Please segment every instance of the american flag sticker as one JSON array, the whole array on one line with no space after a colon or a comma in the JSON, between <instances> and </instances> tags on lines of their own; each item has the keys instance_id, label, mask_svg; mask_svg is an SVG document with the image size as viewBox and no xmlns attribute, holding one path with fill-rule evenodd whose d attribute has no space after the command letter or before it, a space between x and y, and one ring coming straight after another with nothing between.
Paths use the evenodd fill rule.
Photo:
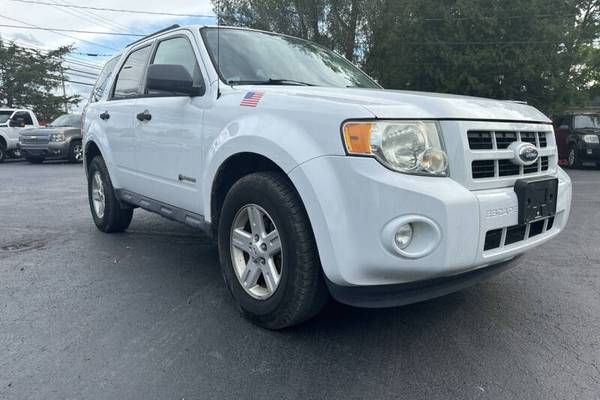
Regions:
<instances>
[{"instance_id":1,"label":"american flag sticker","mask_svg":"<svg viewBox=\"0 0 600 400\"><path fill-rule=\"evenodd\" d=\"M264 93L262 92L247 92L240 103L240 106L252 107L256 107L264 95Z\"/></svg>"}]
</instances>

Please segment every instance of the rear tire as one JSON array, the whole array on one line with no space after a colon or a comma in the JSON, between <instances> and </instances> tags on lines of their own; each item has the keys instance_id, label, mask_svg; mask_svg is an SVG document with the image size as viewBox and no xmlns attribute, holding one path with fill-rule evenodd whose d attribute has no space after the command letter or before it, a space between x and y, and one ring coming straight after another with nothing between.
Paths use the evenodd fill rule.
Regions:
<instances>
[{"instance_id":1,"label":"rear tire","mask_svg":"<svg viewBox=\"0 0 600 400\"><path fill-rule=\"evenodd\" d=\"M567 164L569 168L577 168L581 167L581 159L580 159L576 145L572 144L571 144L569 148L568 159L568 164Z\"/></svg>"},{"instance_id":2,"label":"rear tire","mask_svg":"<svg viewBox=\"0 0 600 400\"><path fill-rule=\"evenodd\" d=\"M41 157L26 157L26 159L29 163L36 164L40 164L44 162L45 158Z\"/></svg>"},{"instance_id":3,"label":"rear tire","mask_svg":"<svg viewBox=\"0 0 600 400\"><path fill-rule=\"evenodd\" d=\"M79 140L74 140L70 145L69 152L68 156L71 163L79 163L83 162L83 155L82 142Z\"/></svg>"},{"instance_id":4,"label":"rear tire","mask_svg":"<svg viewBox=\"0 0 600 400\"><path fill-rule=\"evenodd\" d=\"M313 233L304 207L295 190L283 174L272 172L263 172L245 176L235 183L226 196L219 220L218 239L220 261L226 285L246 317L258 325L270 329L282 329L302 322L316 315L328 300L328 293L322 273L320 261ZM251 221L261 221L262 229L254 230L258 225ZM232 236L247 240L232 241ZM271 256L271 246L276 246ZM259 210L258 214L253 214L254 210Z\"/></svg>"},{"instance_id":5,"label":"rear tire","mask_svg":"<svg viewBox=\"0 0 600 400\"><path fill-rule=\"evenodd\" d=\"M111 181L105 162L101 156L97 156L92 159L88 172L88 196L90 208L94 222L98 229L106 233L122 232L128 228L131 222L133 215L133 208L123 204L118 200Z\"/></svg>"}]
</instances>

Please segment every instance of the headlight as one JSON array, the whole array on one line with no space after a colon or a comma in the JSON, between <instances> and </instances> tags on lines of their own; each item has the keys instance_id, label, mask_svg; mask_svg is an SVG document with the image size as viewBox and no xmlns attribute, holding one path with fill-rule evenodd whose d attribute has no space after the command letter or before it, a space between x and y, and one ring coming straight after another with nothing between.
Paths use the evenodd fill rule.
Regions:
<instances>
[{"instance_id":1,"label":"headlight","mask_svg":"<svg viewBox=\"0 0 600 400\"><path fill-rule=\"evenodd\" d=\"M599 137L596 135L587 134L582 136L584 137L582 138L585 143L593 143L597 144L600 143Z\"/></svg>"},{"instance_id":2,"label":"headlight","mask_svg":"<svg viewBox=\"0 0 600 400\"><path fill-rule=\"evenodd\" d=\"M403 173L442 176L447 176L448 165L447 156L443 146L438 123L431 121L383 121L379 122L348 122L343 127L343 136L347 152L352 155L363 155L375 157L378 161L389 168Z\"/></svg>"},{"instance_id":3,"label":"headlight","mask_svg":"<svg viewBox=\"0 0 600 400\"><path fill-rule=\"evenodd\" d=\"M60 142L65 141L65 137L63 133L55 133L57 134L52 134L50 137L50 141L53 142Z\"/></svg>"}]
</instances>

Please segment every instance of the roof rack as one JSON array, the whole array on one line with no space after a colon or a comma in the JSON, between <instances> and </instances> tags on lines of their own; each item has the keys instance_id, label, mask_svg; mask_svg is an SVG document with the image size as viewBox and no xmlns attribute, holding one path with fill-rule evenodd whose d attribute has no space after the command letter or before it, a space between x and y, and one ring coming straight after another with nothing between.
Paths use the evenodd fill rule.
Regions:
<instances>
[{"instance_id":1,"label":"roof rack","mask_svg":"<svg viewBox=\"0 0 600 400\"><path fill-rule=\"evenodd\" d=\"M154 36L180 27L180 25L179 24L175 24L170 26L150 34L139 39L129 44L125 47L129 47L142 41Z\"/></svg>"}]
</instances>

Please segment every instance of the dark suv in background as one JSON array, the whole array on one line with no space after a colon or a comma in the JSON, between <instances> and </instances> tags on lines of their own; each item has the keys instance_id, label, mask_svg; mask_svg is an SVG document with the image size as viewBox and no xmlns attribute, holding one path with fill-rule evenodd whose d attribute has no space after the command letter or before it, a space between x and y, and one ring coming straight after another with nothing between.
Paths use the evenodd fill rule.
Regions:
<instances>
[{"instance_id":1,"label":"dark suv in background","mask_svg":"<svg viewBox=\"0 0 600 400\"><path fill-rule=\"evenodd\" d=\"M596 110L571 111L560 114L553 119L556 140L558 148L559 158L566 159L569 167L577 167L581 166L583 162L593 162L600 167L600 109Z\"/></svg>"},{"instance_id":2,"label":"dark suv in background","mask_svg":"<svg viewBox=\"0 0 600 400\"><path fill-rule=\"evenodd\" d=\"M81 121L81 114L64 114L45 127L29 129L22 131L19 138L20 148L22 154L26 160L32 163L41 163L47 159L63 159L71 162L78 163L83 161L82 140L80 125Z\"/></svg>"}]
</instances>

